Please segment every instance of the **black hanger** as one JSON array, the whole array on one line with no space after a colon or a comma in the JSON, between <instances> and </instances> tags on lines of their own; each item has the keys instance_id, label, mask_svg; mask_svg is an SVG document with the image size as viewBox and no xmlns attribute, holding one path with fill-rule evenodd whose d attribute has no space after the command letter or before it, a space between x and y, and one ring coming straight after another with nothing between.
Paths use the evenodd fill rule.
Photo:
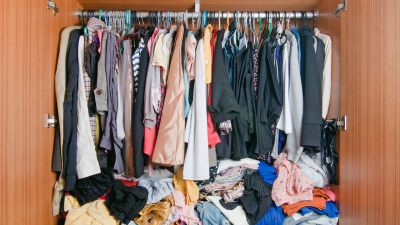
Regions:
<instances>
[{"instance_id":1,"label":"black hanger","mask_svg":"<svg viewBox=\"0 0 400 225\"><path fill-rule=\"evenodd\" d=\"M296 20L297 22L296 13L297 12L293 11L294 15L294 21L295 25L294 25L296 28Z\"/></svg>"},{"instance_id":2,"label":"black hanger","mask_svg":"<svg viewBox=\"0 0 400 225\"><path fill-rule=\"evenodd\" d=\"M315 20L315 15L314 11L312 11L313 17L313 31L315 28L315 22L316 18Z\"/></svg>"},{"instance_id":3,"label":"black hanger","mask_svg":"<svg viewBox=\"0 0 400 225\"><path fill-rule=\"evenodd\" d=\"M284 11L284 28L286 31L287 27L287 22L286 24L287 16L286 11Z\"/></svg>"}]
</instances>

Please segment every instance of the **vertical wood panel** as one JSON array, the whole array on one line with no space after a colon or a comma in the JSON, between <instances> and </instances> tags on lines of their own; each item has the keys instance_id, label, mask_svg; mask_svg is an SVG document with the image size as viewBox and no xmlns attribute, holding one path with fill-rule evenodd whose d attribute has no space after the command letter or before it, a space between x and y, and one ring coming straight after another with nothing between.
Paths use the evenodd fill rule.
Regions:
<instances>
[{"instance_id":1,"label":"vertical wood panel","mask_svg":"<svg viewBox=\"0 0 400 225\"><path fill-rule=\"evenodd\" d=\"M394 0L382 1L372 0L364 1L348 1L348 11L341 13L341 95L340 104L341 114L348 116L348 131L341 132L340 143L341 159L340 166L340 224L396 224L399 219L395 211L399 209L400 192L395 188L399 186L400 164L395 162L400 150L398 132L400 101L398 90L400 84L399 69L396 64L399 57L400 47L393 38L391 42L389 37L395 37L398 31L398 22L396 22L396 11L400 10L399 3Z\"/></svg>"},{"instance_id":2,"label":"vertical wood panel","mask_svg":"<svg viewBox=\"0 0 400 225\"><path fill-rule=\"evenodd\" d=\"M54 128L44 128L44 117L45 113L55 114L55 103L54 76L57 58L60 34L63 28L74 24L78 21L73 14L77 8L82 8L74 1L55 1L61 10L55 17L46 7L46 1L40 0L24 0L18 1L6 0L0 2L0 18L3 23L0 32L0 66L1 70L0 83L0 145L2 150L0 160L0 186L2 197L0 201L0 224L30 224L51 225L56 224L56 218L51 216L51 203L53 188L57 175L51 172L51 164Z\"/></svg>"}]
</instances>

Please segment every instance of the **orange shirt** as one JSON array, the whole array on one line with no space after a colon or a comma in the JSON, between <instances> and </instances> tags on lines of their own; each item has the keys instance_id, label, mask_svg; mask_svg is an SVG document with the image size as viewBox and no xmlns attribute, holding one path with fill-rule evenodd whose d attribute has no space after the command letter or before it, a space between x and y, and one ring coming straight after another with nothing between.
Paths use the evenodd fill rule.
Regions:
<instances>
[{"instance_id":1,"label":"orange shirt","mask_svg":"<svg viewBox=\"0 0 400 225\"><path fill-rule=\"evenodd\" d=\"M287 204L282 205L282 208L285 214L289 215L287 216L291 216L294 214L299 210L304 207L308 206L316 208L320 210L325 209L326 207L326 199L330 198L326 193L324 189L315 188L313 191L313 200L311 201L302 201L295 203L291 205Z\"/></svg>"}]
</instances>

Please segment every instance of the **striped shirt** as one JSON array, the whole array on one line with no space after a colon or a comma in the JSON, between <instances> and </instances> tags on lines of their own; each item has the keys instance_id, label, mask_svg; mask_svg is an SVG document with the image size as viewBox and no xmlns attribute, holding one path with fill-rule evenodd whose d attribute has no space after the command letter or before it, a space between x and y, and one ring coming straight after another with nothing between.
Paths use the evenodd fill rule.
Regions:
<instances>
[{"instance_id":1,"label":"striped shirt","mask_svg":"<svg viewBox=\"0 0 400 225\"><path fill-rule=\"evenodd\" d=\"M132 57L133 73L134 81L135 93L137 92L139 77L138 78L139 72L139 61L141 54L142 51L145 45L143 39L140 40L139 46L136 50ZM136 103L136 93L135 96L135 100L134 100Z\"/></svg>"}]
</instances>

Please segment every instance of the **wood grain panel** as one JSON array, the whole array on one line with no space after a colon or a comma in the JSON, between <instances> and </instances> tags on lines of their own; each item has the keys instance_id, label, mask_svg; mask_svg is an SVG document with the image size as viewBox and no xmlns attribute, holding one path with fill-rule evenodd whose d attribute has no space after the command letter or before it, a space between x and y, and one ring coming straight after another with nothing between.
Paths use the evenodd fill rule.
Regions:
<instances>
[{"instance_id":1,"label":"wood grain panel","mask_svg":"<svg viewBox=\"0 0 400 225\"><path fill-rule=\"evenodd\" d=\"M282 0L278 1L274 0L253 0L249 1L237 0L200 0L200 10L213 11L233 11L237 10L244 11L270 11L274 10L287 11L311 10L319 0ZM77 0L77 2L87 10L89 9L96 10L102 9L105 10L129 10L148 11L152 10L165 11L194 11L195 0L172 0L168 1L162 0L137 0L133 1L129 0L113 0L112 3L108 0Z\"/></svg>"},{"instance_id":2,"label":"wood grain panel","mask_svg":"<svg viewBox=\"0 0 400 225\"><path fill-rule=\"evenodd\" d=\"M397 31L396 12L400 11L400 6L397 0L380 1L376 0L367 0L363 1L348 1L348 10L341 15L341 96L340 102L341 114L348 116L348 131L341 132L340 143L340 210L340 224L398 224L399 217L396 213L399 208L400 193L396 189L400 181L399 165L396 160L400 150L398 132L400 100L397 89L399 84L399 69L396 64L400 56L400 46L395 40L389 41L388 37L396 37Z\"/></svg>"},{"instance_id":3,"label":"wood grain panel","mask_svg":"<svg viewBox=\"0 0 400 225\"><path fill-rule=\"evenodd\" d=\"M318 10L319 16L316 22L316 26L320 31L322 33L327 35L331 37L332 43L332 60L331 95L329 108L328 112L327 119L336 118L341 118L340 111L340 18L333 13L333 9L342 1L340 0L320 0L317 4L313 10ZM341 170L341 164L342 158L340 146L340 132L338 132L336 139L336 150L339 157L339 161L337 165L337 172L340 180ZM332 189L336 195L337 199L336 204L340 210L340 200L342 196L340 190L340 188L342 183L341 180L339 186L331 185Z\"/></svg>"},{"instance_id":4,"label":"wood grain panel","mask_svg":"<svg viewBox=\"0 0 400 225\"><path fill-rule=\"evenodd\" d=\"M54 79L60 33L64 27L74 24L77 20L73 13L80 5L74 1L56 1L61 11L55 16L46 7L46 1L40 0L22 0L18 1L6 0L0 2L0 18L3 23L0 35L1 50L0 59L1 74L0 79L0 139L1 152L0 163L1 196L0 203L0 224L26 224L55 225L57 218L51 216L51 202L54 184L56 180L56 174L51 172L51 161L54 136L54 128L44 128L44 117L45 113L55 114L55 102Z\"/></svg>"}]
</instances>

